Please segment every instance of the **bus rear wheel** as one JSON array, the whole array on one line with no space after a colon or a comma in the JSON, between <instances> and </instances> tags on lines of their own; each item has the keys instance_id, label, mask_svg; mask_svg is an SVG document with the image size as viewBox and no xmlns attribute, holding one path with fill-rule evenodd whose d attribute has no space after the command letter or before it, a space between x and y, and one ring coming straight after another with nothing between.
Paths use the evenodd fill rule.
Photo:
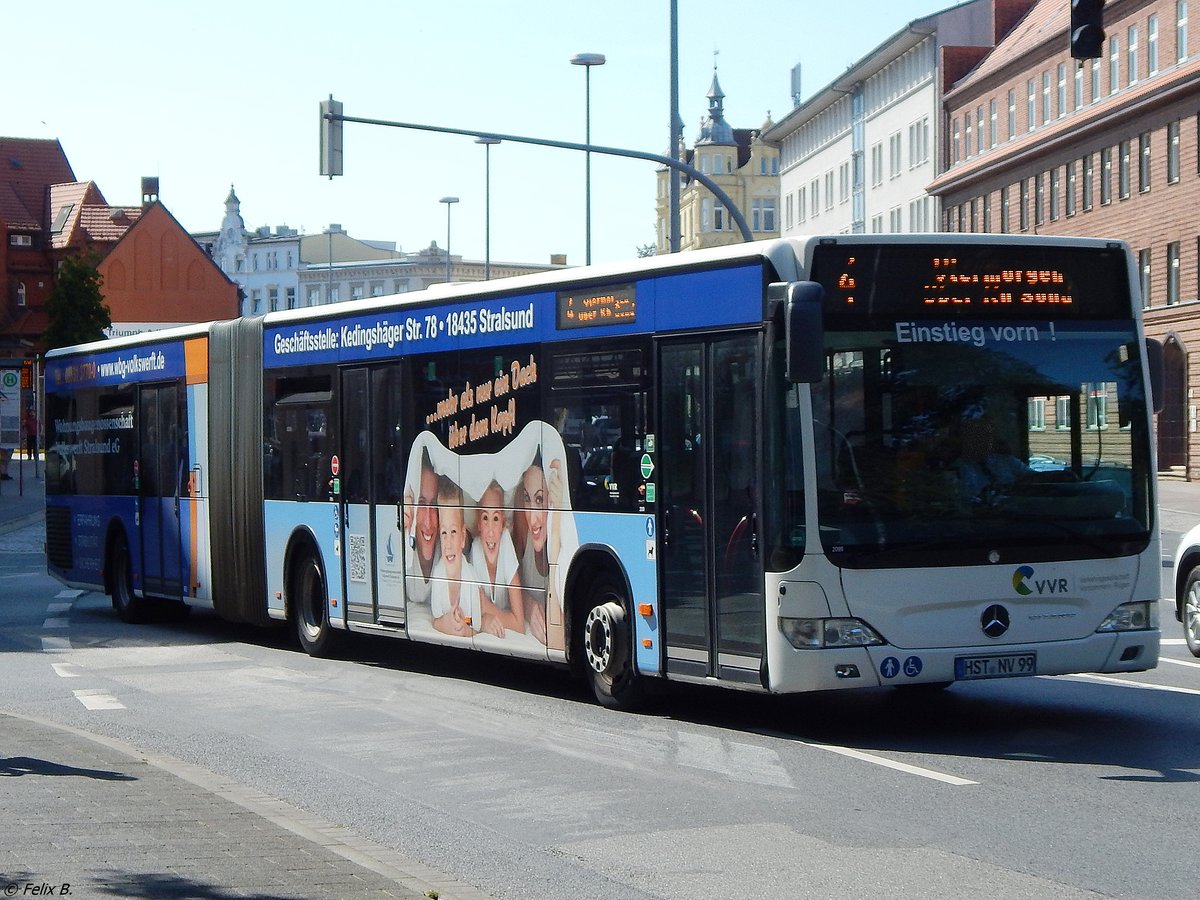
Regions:
<instances>
[{"instance_id":1,"label":"bus rear wheel","mask_svg":"<svg viewBox=\"0 0 1200 900\"><path fill-rule=\"evenodd\" d=\"M301 554L293 571L289 596L292 614L301 646L308 655L321 658L330 656L333 652L336 638L328 618L328 596L324 574L318 559L313 551L305 550Z\"/></svg>"},{"instance_id":2,"label":"bus rear wheel","mask_svg":"<svg viewBox=\"0 0 1200 900\"><path fill-rule=\"evenodd\" d=\"M128 543L123 534L114 539L109 555L109 570L111 574L110 588L112 605L121 620L126 623L135 624L145 622L148 614L148 605L146 600L135 596L132 584L132 559Z\"/></svg>"},{"instance_id":3,"label":"bus rear wheel","mask_svg":"<svg viewBox=\"0 0 1200 900\"><path fill-rule=\"evenodd\" d=\"M610 575L600 575L591 590L579 635L579 649L585 663L584 670L596 700L606 708L631 710L639 705L642 698L642 686L634 669L631 656L632 638L626 614L628 602L625 592Z\"/></svg>"}]
</instances>

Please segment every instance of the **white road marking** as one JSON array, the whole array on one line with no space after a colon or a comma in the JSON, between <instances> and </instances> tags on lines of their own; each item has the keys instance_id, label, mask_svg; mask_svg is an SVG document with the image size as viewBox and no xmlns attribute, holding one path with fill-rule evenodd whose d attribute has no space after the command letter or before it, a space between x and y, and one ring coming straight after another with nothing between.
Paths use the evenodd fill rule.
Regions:
<instances>
[{"instance_id":1,"label":"white road marking","mask_svg":"<svg viewBox=\"0 0 1200 900\"><path fill-rule=\"evenodd\" d=\"M1159 661L1161 663L1167 663L1189 667L1200 668L1200 662L1196 662L1185 660L1179 660L1172 658L1160 656Z\"/></svg>"},{"instance_id":2,"label":"white road marking","mask_svg":"<svg viewBox=\"0 0 1200 900\"><path fill-rule=\"evenodd\" d=\"M1160 638L1160 644L1167 646L1181 646L1186 645L1186 640L1182 638Z\"/></svg>"},{"instance_id":3,"label":"white road marking","mask_svg":"<svg viewBox=\"0 0 1200 900\"><path fill-rule=\"evenodd\" d=\"M47 637L43 636L41 640L43 652L50 652L65 651L73 649L69 639L65 637Z\"/></svg>"},{"instance_id":4,"label":"white road marking","mask_svg":"<svg viewBox=\"0 0 1200 900\"><path fill-rule=\"evenodd\" d=\"M1181 693L1200 696L1200 689L1195 689L1153 684L1137 682L1099 675L1091 674L1075 674L1075 675L1053 676L1061 678L1096 681L1121 686L1139 689Z\"/></svg>"},{"instance_id":5,"label":"white road marking","mask_svg":"<svg viewBox=\"0 0 1200 900\"><path fill-rule=\"evenodd\" d=\"M80 673L74 671L75 665L64 663L53 663L52 667L58 676L65 678L71 678L80 677Z\"/></svg>"},{"instance_id":6,"label":"white road marking","mask_svg":"<svg viewBox=\"0 0 1200 900\"><path fill-rule=\"evenodd\" d=\"M79 589L64 589L56 594L55 599L62 600L73 600L82 597L85 592Z\"/></svg>"},{"instance_id":7,"label":"white road marking","mask_svg":"<svg viewBox=\"0 0 1200 900\"><path fill-rule=\"evenodd\" d=\"M800 745L823 750L905 773L914 775L956 786L976 785L978 782L934 770L893 760L874 754L841 746L803 741L775 732L775 735Z\"/></svg>"},{"instance_id":8,"label":"white road marking","mask_svg":"<svg viewBox=\"0 0 1200 900\"><path fill-rule=\"evenodd\" d=\"M126 709L122 703L106 691L94 689L72 691L74 695L88 710Z\"/></svg>"},{"instance_id":9,"label":"white road marking","mask_svg":"<svg viewBox=\"0 0 1200 900\"><path fill-rule=\"evenodd\" d=\"M69 611L73 605L72 603L64 602L60 602L56 603L50 603L47 608L47 614L56 614Z\"/></svg>"},{"instance_id":10,"label":"white road marking","mask_svg":"<svg viewBox=\"0 0 1200 900\"><path fill-rule=\"evenodd\" d=\"M68 628L70 624L68 617L50 617L45 620L42 627L45 629L59 629Z\"/></svg>"}]
</instances>

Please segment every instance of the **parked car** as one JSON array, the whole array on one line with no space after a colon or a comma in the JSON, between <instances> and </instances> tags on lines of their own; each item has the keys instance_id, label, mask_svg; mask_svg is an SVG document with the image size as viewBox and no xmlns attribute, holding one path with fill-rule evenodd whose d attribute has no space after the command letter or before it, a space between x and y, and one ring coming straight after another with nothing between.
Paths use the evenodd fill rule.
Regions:
<instances>
[{"instance_id":1,"label":"parked car","mask_svg":"<svg viewBox=\"0 0 1200 900\"><path fill-rule=\"evenodd\" d=\"M1187 531L1181 540L1174 557L1174 577L1176 604L1176 616L1181 621L1187 646L1194 656L1200 657L1200 524Z\"/></svg>"}]
</instances>

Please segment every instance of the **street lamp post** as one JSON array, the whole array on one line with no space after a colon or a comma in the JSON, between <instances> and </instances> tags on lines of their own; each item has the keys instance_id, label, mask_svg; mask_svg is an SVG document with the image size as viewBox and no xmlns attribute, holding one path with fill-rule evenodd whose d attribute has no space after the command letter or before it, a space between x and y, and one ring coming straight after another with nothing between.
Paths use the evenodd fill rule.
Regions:
<instances>
[{"instance_id":1,"label":"street lamp post","mask_svg":"<svg viewBox=\"0 0 1200 900\"><path fill-rule=\"evenodd\" d=\"M475 143L485 145L485 281L490 279L490 146L501 142L498 138L486 137L477 137Z\"/></svg>"},{"instance_id":2,"label":"street lamp post","mask_svg":"<svg viewBox=\"0 0 1200 900\"><path fill-rule=\"evenodd\" d=\"M451 234L450 221L451 205L455 203L459 202L459 198L454 196L447 196L441 198L439 202L446 204L447 212L447 230L446 251L447 255L446 272L446 282L450 283L452 280L451 268L452 264L451 249Z\"/></svg>"},{"instance_id":3,"label":"street lamp post","mask_svg":"<svg viewBox=\"0 0 1200 900\"><path fill-rule=\"evenodd\" d=\"M602 53L580 53L571 58L571 64L585 67L585 142L589 148L585 153L586 181L586 198L585 205L586 253L585 258L586 264L591 265L591 230L590 149L591 142L590 135L590 72L592 67L606 64L606 58Z\"/></svg>"}]
</instances>

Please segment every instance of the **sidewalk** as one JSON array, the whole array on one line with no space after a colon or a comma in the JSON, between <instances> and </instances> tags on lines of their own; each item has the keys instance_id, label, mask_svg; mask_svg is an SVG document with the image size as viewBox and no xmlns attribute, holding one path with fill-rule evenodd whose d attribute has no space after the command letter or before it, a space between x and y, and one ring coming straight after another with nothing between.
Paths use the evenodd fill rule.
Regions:
<instances>
[{"instance_id":1,"label":"sidewalk","mask_svg":"<svg viewBox=\"0 0 1200 900\"><path fill-rule=\"evenodd\" d=\"M8 464L9 480L0 481L0 535L42 520L44 508L44 480L35 477L35 466L33 462L14 457ZM43 475L43 465L38 461L37 476Z\"/></svg>"}]
</instances>

